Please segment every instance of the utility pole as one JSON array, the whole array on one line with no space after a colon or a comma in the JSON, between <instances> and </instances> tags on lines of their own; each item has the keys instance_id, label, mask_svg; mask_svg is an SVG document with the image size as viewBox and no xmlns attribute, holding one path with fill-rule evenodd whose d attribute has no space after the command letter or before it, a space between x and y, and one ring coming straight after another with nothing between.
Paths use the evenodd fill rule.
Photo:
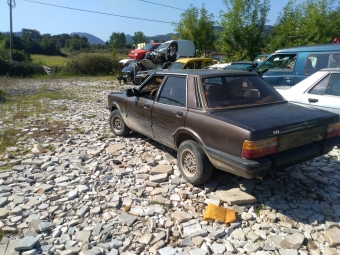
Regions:
<instances>
[{"instance_id":1,"label":"utility pole","mask_svg":"<svg viewBox=\"0 0 340 255\"><path fill-rule=\"evenodd\" d=\"M14 8L16 4L15 5L15 0L9 0L6 2L8 2L10 9L10 60L13 61L13 39L12 32L13 34L12 27L12 8ZM12 5L12 1L13 1L14 5Z\"/></svg>"}]
</instances>

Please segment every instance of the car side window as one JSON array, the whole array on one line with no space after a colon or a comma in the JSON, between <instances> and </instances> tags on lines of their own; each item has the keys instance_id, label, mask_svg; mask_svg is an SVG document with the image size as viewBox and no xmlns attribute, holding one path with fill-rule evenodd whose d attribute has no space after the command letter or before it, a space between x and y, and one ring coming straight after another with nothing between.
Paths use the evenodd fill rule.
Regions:
<instances>
[{"instance_id":1,"label":"car side window","mask_svg":"<svg viewBox=\"0 0 340 255\"><path fill-rule=\"evenodd\" d=\"M203 62L201 61L195 61L195 69L202 69L203 67Z\"/></svg>"},{"instance_id":2,"label":"car side window","mask_svg":"<svg viewBox=\"0 0 340 255\"><path fill-rule=\"evenodd\" d=\"M157 76L155 75L149 80L147 82L141 89L140 92L140 97L146 98L149 99L154 100L161 83L162 83L164 77L162 76Z\"/></svg>"},{"instance_id":3,"label":"car side window","mask_svg":"<svg viewBox=\"0 0 340 255\"><path fill-rule=\"evenodd\" d=\"M183 69L195 69L194 63L192 62L190 62L186 64Z\"/></svg>"},{"instance_id":4,"label":"car side window","mask_svg":"<svg viewBox=\"0 0 340 255\"><path fill-rule=\"evenodd\" d=\"M158 101L160 103L177 106L185 107L186 105L186 77L173 76L169 76L166 80L162 88Z\"/></svg>"},{"instance_id":5,"label":"car side window","mask_svg":"<svg viewBox=\"0 0 340 255\"><path fill-rule=\"evenodd\" d=\"M330 54L311 54L307 56L307 57L305 65L305 73L306 75L310 75L324 68L331 67L329 64L330 56Z\"/></svg>"},{"instance_id":6,"label":"car side window","mask_svg":"<svg viewBox=\"0 0 340 255\"><path fill-rule=\"evenodd\" d=\"M326 95L339 96L340 96L340 74L336 73L338 74L333 73L329 81L326 93Z\"/></svg>"},{"instance_id":7,"label":"car side window","mask_svg":"<svg viewBox=\"0 0 340 255\"><path fill-rule=\"evenodd\" d=\"M308 93L311 94L321 95L325 94L326 88L328 83L330 79L330 75L328 75L312 88Z\"/></svg>"}]
</instances>

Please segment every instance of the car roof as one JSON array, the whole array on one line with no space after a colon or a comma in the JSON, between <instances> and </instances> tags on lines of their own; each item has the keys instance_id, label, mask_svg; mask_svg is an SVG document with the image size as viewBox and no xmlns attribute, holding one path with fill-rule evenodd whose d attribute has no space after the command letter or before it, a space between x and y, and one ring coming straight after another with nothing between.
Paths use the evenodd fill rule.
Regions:
<instances>
[{"instance_id":1,"label":"car roof","mask_svg":"<svg viewBox=\"0 0 340 255\"><path fill-rule=\"evenodd\" d=\"M276 53L281 53L298 52L302 52L325 51L340 51L340 44L333 43L335 44L328 44L310 45L302 46L287 48L281 49L274 52Z\"/></svg>"},{"instance_id":2,"label":"car roof","mask_svg":"<svg viewBox=\"0 0 340 255\"><path fill-rule=\"evenodd\" d=\"M185 63L189 61L196 60L204 60L213 62L214 61L210 58L199 58L195 57L193 58L181 58L176 60L175 62L180 62Z\"/></svg>"},{"instance_id":3,"label":"car roof","mask_svg":"<svg viewBox=\"0 0 340 255\"><path fill-rule=\"evenodd\" d=\"M251 76L258 76L258 74L253 72L237 70L231 70L211 69L187 69L183 70L169 70L157 71L156 74L163 74L182 75L196 75L204 77L208 77L215 76L217 77L222 76L243 75L242 76L246 75Z\"/></svg>"},{"instance_id":4,"label":"car roof","mask_svg":"<svg viewBox=\"0 0 340 255\"><path fill-rule=\"evenodd\" d=\"M340 72L340 68L325 68L320 70L319 71L337 72Z\"/></svg>"}]
</instances>

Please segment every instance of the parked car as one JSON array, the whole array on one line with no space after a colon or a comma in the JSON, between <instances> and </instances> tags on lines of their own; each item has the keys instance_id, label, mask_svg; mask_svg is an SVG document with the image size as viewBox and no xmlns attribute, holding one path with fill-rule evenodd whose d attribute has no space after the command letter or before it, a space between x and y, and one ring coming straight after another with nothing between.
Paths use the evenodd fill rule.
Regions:
<instances>
[{"instance_id":1,"label":"parked car","mask_svg":"<svg viewBox=\"0 0 340 255\"><path fill-rule=\"evenodd\" d=\"M334 145L340 142L340 128L339 115L329 112L289 103L274 89L255 73L242 71L206 70L187 70L177 70L161 71L153 74L137 89L128 89L126 93L118 92L108 94L109 125L113 133L118 136L127 136L131 129L145 135L177 151L178 165L182 175L187 181L195 185L203 183L209 179L214 167L247 178L254 178L322 155L332 150Z\"/></svg>"},{"instance_id":2,"label":"parked car","mask_svg":"<svg viewBox=\"0 0 340 255\"><path fill-rule=\"evenodd\" d=\"M118 62L124 65L121 71L122 72L122 76L127 82L135 80L134 79L134 71L135 65L138 61L139 60L129 59L123 59Z\"/></svg>"},{"instance_id":3,"label":"parked car","mask_svg":"<svg viewBox=\"0 0 340 255\"><path fill-rule=\"evenodd\" d=\"M213 64L213 60L210 58L198 58L194 57L196 58L183 58L179 59L172 63L173 64L168 67L168 70L172 70L191 69L202 69L212 65Z\"/></svg>"},{"instance_id":4,"label":"parked car","mask_svg":"<svg viewBox=\"0 0 340 255\"><path fill-rule=\"evenodd\" d=\"M251 71L256 68L257 65L259 64L255 63L255 62L243 60L245 61L235 61L227 63L215 64L207 67L207 69L214 69L231 70L238 70Z\"/></svg>"},{"instance_id":5,"label":"parked car","mask_svg":"<svg viewBox=\"0 0 340 255\"><path fill-rule=\"evenodd\" d=\"M292 86L298 83L314 73L324 68L340 67L340 44L325 44L323 45L313 45L296 47L278 50L270 55L265 61L260 64L253 70L260 74L267 82L273 86Z\"/></svg>"},{"instance_id":6,"label":"parked car","mask_svg":"<svg viewBox=\"0 0 340 255\"><path fill-rule=\"evenodd\" d=\"M137 72L135 76L135 81L136 83L140 83L144 81L152 74L159 70L171 70L192 69L200 69L205 68L209 66L213 63L213 60L209 58L181 58L172 63L168 66L169 62L166 62L159 68L149 60L147 59L142 60L143 63L148 63L148 64L144 66L147 66L147 70L142 70Z\"/></svg>"},{"instance_id":7,"label":"parked car","mask_svg":"<svg viewBox=\"0 0 340 255\"><path fill-rule=\"evenodd\" d=\"M189 40L171 40L161 44L155 51L151 52L146 55L146 58L149 59L156 64L161 64L168 61L173 62L181 58L195 57L196 55L195 45L194 45L193 41Z\"/></svg>"},{"instance_id":8,"label":"parked car","mask_svg":"<svg viewBox=\"0 0 340 255\"><path fill-rule=\"evenodd\" d=\"M288 89L277 89L278 92L286 99L291 102L297 103L314 107L329 111L336 113L340 115L340 68L334 68L332 69L323 69L315 73L299 83L293 86Z\"/></svg>"},{"instance_id":9,"label":"parked car","mask_svg":"<svg viewBox=\"0 0 340 255\"><path fill-rule=\"evenodd\" d=\"M147 52L151 52L158 48L161 44L162 43L151 43L147 44L143 47L140 49L131 50L128 55L131 59L140 60L144 58Z\"/></svg>"}]
</instances>

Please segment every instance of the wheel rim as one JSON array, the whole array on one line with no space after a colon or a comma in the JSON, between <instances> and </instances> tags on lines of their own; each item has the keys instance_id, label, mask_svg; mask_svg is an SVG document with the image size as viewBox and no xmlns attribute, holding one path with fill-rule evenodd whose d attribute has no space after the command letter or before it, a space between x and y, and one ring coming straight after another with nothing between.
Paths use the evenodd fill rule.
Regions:
<instances>
[{"instance_id":1,"label":"wheel rim","mask_svg":"<svg viewBox=\"0 0 340 255\"><path fill-rule=\"evenodd\" d=\"M111 119L112 123L112 126L114 131L118 133L122 131L123 125L123 123L120 117L118 116L113 116L112 121Z\"/></svg>"},{"instance_id":2,"label":"wheel rim","mask_svg":"<svg viewBox=\"0 0 340 255\"><path fill-rule=\"evenodd\" d=\"M189 177L193 177L196 175L197 169L197 163L196 159L194 155L191 151L187 150L185 150L182 152L181 161L182 168L183 170L185 175L186 175Z\"/></svg>"}]
</instances>

